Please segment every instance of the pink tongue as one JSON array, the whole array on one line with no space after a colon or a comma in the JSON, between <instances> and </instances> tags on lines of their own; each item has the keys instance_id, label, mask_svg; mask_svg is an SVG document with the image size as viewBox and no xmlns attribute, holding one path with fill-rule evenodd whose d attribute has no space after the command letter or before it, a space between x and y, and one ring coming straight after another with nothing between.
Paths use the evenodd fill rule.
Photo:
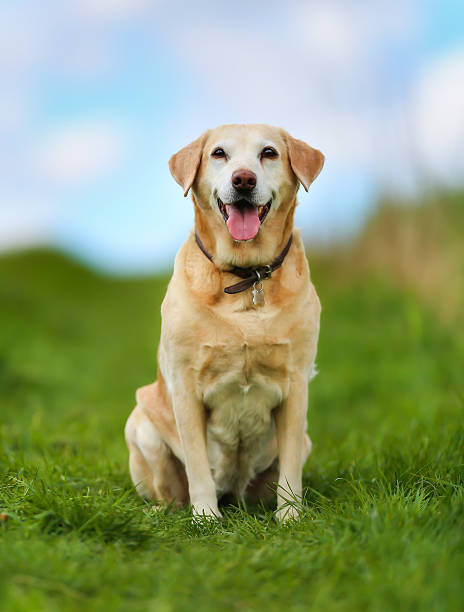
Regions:
<instances>
[{"instance_id":1,"label":"pink tongue","mask_svg":"<svg viewBox=\"0 0 464 612\"><path fill-rule=\"evenodd\" d=\"M248 240L254 238L258 233L260 226L260 222L257 208L253 206L248 206L239 208L230 204L229 217L227 221L227 226L230 234L234 240Z\"/></svg>"}]
</instances>

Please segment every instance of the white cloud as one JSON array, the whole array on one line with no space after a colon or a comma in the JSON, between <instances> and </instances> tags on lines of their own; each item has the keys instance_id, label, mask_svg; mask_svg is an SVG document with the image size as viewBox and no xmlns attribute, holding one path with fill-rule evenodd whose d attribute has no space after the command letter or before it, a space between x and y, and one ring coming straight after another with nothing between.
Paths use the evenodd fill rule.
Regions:
<instances>
[{"instance_id":1,"label":"white cloud","mask_svg":"<svg viewBox=\"0 0 464 612\"><path fill-rule=\"evenodd\" d=\"M0 137L4 137L4 135L14 135L26 122L29 118L30 114L30 107L21 92L13 90L13 88L7 91L3 91L0 97ZM1 150L0 155L1 158Z\"/></svg>"},{"instance_id":2,"label":"white cloud","mask_svg":"<svg viewBox=\"0 0 464 612\"><path fill-rule=\"evenodd\" d=\"M464 183L464 47L433 62L422 74L412 98L411 113L414 131L414 145L418 163L424 175L443 183L456 185Z\"/></svg>"},{"instance_id":3,"label":"white cloud","mask_svg":"<svg viewBox=\"0 0 464 612\"><path fill-rule=\"evenodd\" d=\"M43 73L61 71L66 77L104 75L115 66L119 46L118 36L121 30L145 16L150 15L157 9L159 1L141 0L71 0L67 2L21 3L0 3L0 78L3 90L23 84L23 86L41 77Z\"/></svg>"},{"instance_id":4,"label":"white cloud","mask_svg":"<svg viewBox=\"0 0 464 612\"><path fill-rule=\"evenodd\" d=\"M402 44L412 44L420 29L421 20L414 2L393 4L374 0L370 3L337 1L329 3L311 2L291 2L288 11L277 11L272 5L267 11L261 2L262 18L258 23L251 19L238 30L235 23L225 22L223 13L210 13L207 21L192 10L180 25L168 19L162 20L174 49L192 69L204 89L204 102L195 117L211 127L215 121L255 121L281 125L298 136L323 149L331 160L343 165L362 164L367 172L383 174L383 159L377 163L373 148L382 156L382 142L391 138L391 132L386 130L393 110L397 113L399 100L404 96L395 74L380 63L390 49ZM233 13L241 15L246 3L239 2Z\"/></svg>"},{"instance_id":5,"label":"white cloud","mask_svg":"<svg viewBox=\"0 0 464 612\"><path fill-rule=\"evenodd\" d=\"M12 4L8 5L2 5L0 12L0 69L2 77L18 78L25 71L29 71L39 64L45 58L47 45L47 28L42 15L34 10L26 11L24 6Z\"/></svg>"},{"instance_id":6,"label":"white cloud","mask_svg":"<svg viewBox=\"0 0 464 612\"><path fill-rule=\"evenodd\" d=\"M300 44L306 51L307 57L313 57L324 71L345 71L355 73L367 66L374 57L369 51L406 36L410 37L418 28L420 20L411 3L402 3L394 4L372 0L368 3L333 0L329 3L314 2L302 3L297 7L293 24L296 45Z\"/></svg>"},{"instance_id":7,"label":"white cloud","mask_svg":"<svg viewBox=\"0 0 464 612\"><path fill-rule=\"evenodd\" d=\"M133 18L137 18L153 9L157 2L146 0L75 0L75 10L77 15L93 23L107 24L113 22L118 22Z\"/></svg>"},{"instance_id":8,"label":"white cloud","mask_svg":"<svg viewBox=\"0 0 464 612\"><path fill-rule=\"evenodd\" d=\"M58 128L51 132L39 145L36 152L36 162L39 172L45 179L57 184L66 185L78 185L106 174L115 168L121 162L126 144L121 128L114 126L104 120L86 120L69 123Z\"/></svg>"}]
</instances>

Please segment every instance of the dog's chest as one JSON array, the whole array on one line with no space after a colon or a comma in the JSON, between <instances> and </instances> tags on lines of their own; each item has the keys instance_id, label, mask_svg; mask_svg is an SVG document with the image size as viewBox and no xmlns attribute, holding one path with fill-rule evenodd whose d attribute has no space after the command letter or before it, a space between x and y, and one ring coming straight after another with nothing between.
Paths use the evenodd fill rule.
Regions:
<instances>
[{"instance_id":1,"label":"dog's chest","mask_svg":"<svg viewBox=\"0 0 464 612\"><path fill-rule=\"evenodd\" d=\"M198 381L203 392L203 401L210 410L214 410L220 407L233 396L233 403L246 404L259 402L267 405L271 409L280 402L287 388L290 354L290 344L289 340L277 341L258 340L254 342L248 341L238 341L234 343L203 343L200 350L199 360Z\"/></svg>"},{"instance_id":2,"label":"dog's chest","mask_svg":"<svg viewBox=\"0 0 464 612\"><path fill-rule=\"evenodd\" d=\"M248 439L262 436L269 426L271 412L287 393L290 356L290 341L260 341L262 342L238 341L234 344L226 343L205 343L201 346L199 362L198 382L203 392L203 401L209 412L208 426L226 443L233 445L240 443L245 444Z\"/></svg>"},{"instance_id":3,"label":"dog's chest","mask_svg":"<svg viewBox=\"0 0 464 612\"><path fill-rule=\"evenodd\" d=\"M207 410L207 440L209 460L218 491L234 490L240 496L248 482L253 478L254 474L266 468L272 460L275 434L272 412L287 394L290 357L290 341L264 341L254 343L249 341L238 342L233 345L204 343L200 351L198 375L198 383L203 391L203 401Z\"/></svg>"}]
</instances>

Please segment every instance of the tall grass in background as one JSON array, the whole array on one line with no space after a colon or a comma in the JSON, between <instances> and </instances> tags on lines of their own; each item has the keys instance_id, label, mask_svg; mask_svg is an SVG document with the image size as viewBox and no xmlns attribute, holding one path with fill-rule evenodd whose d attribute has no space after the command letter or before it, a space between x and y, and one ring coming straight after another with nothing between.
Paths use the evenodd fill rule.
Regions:
<instances>
[{"instance_id":1,"label":"tall grass in background","mask_svg":"<svg viewBox=\"0 0 464 612\"><path fill-rule=\"evenodd\" d=\"M361 278L367 274L375 273L389 279L405 289L413 291L445 321L451 322L461 318L464 312L464 192L439 192L411 201L400 201L386 198L381 201L367 220L361 234L352 242L341 247L333 247L320 255L337 279L346 279L349 283L354 278Z\"/></svg>"}]
</instances>

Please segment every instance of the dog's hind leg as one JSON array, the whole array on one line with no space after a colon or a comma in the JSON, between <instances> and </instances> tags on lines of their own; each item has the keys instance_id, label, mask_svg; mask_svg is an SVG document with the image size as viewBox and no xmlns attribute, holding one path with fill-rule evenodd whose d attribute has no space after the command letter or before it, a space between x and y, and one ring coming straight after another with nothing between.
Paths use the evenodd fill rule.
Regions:
<instances>
[{"instance_id":1,"label":"dog's hind leg","mask_svg":"<svg viewBox=\"0 0 464 612\"><path fill-rule=\"evenodd\" d=\"M152 472L144 456L137 443L137 406L126 423L125 434L126 441L129 451L129 468L131 477L134 484L139 495L149 500L153 500L157 497L154 486Z\"/></svg>"},{"instance_id":2,"label":"dog's hind leg","mask_svg":"<svg viewBox=\"0 0 464 612\"><path fill-rule=\"evenodd\" d=\"M129 465L132 479L139 494L148 499L167 504L173 503L179 507L188 503L188 484L183 464L174 454L153 422L146 413L143 405L138 404L128 419L125 430L126 441L130 452Z\"/></svg>"}]
</instances>

